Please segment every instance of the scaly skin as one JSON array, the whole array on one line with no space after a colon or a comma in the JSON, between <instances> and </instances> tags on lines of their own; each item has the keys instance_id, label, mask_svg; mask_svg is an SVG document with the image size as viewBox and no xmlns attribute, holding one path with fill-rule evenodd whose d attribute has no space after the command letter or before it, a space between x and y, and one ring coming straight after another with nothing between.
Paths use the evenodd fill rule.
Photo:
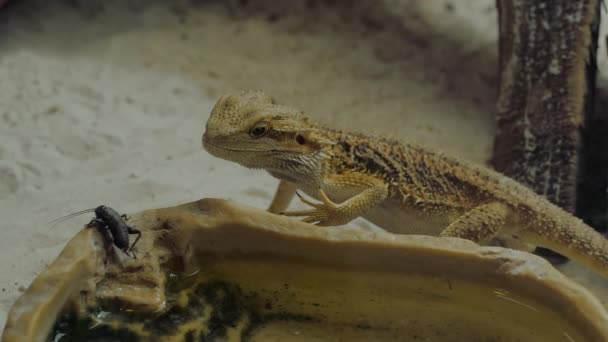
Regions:
<instances>
[{"instance_id":1,"label":"scaly skin","mask_svg":"<svg viewBox=\"0 0 608 342\"><path fill-rule=\"evenodd\" d=\"M390 139L325 128L312 121L296 109L276 104L261 92L248 92L237 95L228 95L220 98L212 111L203 136L203 146L211 155L238 163L246 167L264 169L281 181L268 211L279 213L284 211L298 189L322 202L318 203L300 197L302 201L311 206L311 210L287 212L283 215L304 217L303 221L325 226L344 224L360 216L391 232L460 237L484 244L496 237L509 241L511 246L525 247L540 246L552 249L588 266L608 278L608 242L604 237L578 219L511 179L487 168L441 154L419 146Z\"/></svg>"}]
</instances>

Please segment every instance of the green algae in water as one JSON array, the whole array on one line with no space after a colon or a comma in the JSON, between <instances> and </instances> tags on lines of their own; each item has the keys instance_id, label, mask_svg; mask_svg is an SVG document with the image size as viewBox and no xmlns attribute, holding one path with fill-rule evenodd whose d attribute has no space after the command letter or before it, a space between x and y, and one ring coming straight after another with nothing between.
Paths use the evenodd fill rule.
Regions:
<instances>
[{"instance_id":1,"label":"green algae in water","mask_svg":"<svg viewBox=\"0 0 608 342\"><path fill-rule=\"evenodd\" d=\"M229 335L247 340L255 329L267 323L277 321L318 322L318 320L308 316L285 312L264 313L273 306L270 299L263 299L255 292L245 293L240 286L217 279L210 280L197 284L186 277L171 277L168 286L168 309L161 313L144 315L122 310L113 303L105 303L99 308L88 312L88 317L79 319L73 311L62 315L52 330L49 341L65 342L72 341L153 341L157 340L196 341L230 340ZM187 295L186 305L179 300ZM193 290L187 286L194 286Z\"/></svg>"}]
</instances>

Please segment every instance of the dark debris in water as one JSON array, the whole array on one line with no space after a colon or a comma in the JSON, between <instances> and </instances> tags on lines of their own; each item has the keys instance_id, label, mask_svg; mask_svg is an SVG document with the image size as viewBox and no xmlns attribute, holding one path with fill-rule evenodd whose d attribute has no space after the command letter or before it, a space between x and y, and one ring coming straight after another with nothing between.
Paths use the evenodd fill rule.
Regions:
<instances>
[{"instance_id":1,"label":"dark debris in water","mask_svg":"<svg viewBox=\"0 0 608 342\"><path fill-rule=\"evenodd\" d=\"M90 317L78 319L74 313L65 313L56 323L48 340L58 342L81 341L105 342L128 341L154 341L164 337L173 336L182 341L210 341L223 340L228 332L238 329L244 341L250 338L256 330L274 321L319 322L318 318L286 312L268 312L268 307L273 308L272 299L262 298L256 293L246 293L237 285L219 280L212 280L197 285L189 297L185 306L178 305L174 298L169 309L159 314L142 315L131 312L122 311L114 305L107 303L103 304L101 308L90 311ZM94 317L99 317L103 312L110 313L111 319L108 324L96 322ZM200 324L196 330L179 330L184 324L193 322L200 319ZM143 335L135 329L135 325L143 326ZM206 313L209 317L203 318Z\"/></svg>"},{"instance_id":2,"label":"dark debris in water","mask_svg":"<svg viewBox=\"0 0 608 342\"><path fill-rule=\"evenodd\" d=\"M115 330L108 326L99 326L92 328L94 324L93 320L89 318L83 319L78 319L74 313L66 313L60 317L54 328L48 341L57 342L79 342L83 341L98 342L134 341L138 341L139 337L135 334L125 329L121 329Z\"/></svg>"}]
</instances>

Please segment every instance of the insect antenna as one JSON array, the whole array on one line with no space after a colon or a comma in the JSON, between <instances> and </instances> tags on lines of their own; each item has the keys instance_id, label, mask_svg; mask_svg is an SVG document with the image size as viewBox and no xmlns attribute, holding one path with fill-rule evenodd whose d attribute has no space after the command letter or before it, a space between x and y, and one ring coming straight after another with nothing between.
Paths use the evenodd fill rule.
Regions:
<instances>
[{"instance_id":1,"label":"insect antenna","mask_svg":"<svg viewBox=\"0 0 608 342\"><path fill-rule=\"evenodd\" d=\"M53 226L59 223L79 215L90 212L94 212L95 210L95 208L90 208L92 209L88 209L72 213L54 220L47 223L50 224Z\"/></svg>"}]
</instances>

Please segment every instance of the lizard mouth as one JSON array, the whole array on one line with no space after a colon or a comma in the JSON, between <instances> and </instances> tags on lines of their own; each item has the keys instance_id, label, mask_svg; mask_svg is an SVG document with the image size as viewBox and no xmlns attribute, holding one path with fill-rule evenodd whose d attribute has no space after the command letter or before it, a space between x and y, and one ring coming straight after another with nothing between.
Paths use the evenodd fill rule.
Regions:
<instances>
[{"instance_id":1,"label":"lizard mouth","mask_svg":"<svg viewBox=\"0 0 608 342\"><path fill-rule=\"evenodd\" d=\"M231 148L219 145L209 142L208 138L203 141L203 146L205 147L209 147L217 149L230 151L233 152L252 152L256 150L241 149Z\"/></svg>"}]
</instances>

